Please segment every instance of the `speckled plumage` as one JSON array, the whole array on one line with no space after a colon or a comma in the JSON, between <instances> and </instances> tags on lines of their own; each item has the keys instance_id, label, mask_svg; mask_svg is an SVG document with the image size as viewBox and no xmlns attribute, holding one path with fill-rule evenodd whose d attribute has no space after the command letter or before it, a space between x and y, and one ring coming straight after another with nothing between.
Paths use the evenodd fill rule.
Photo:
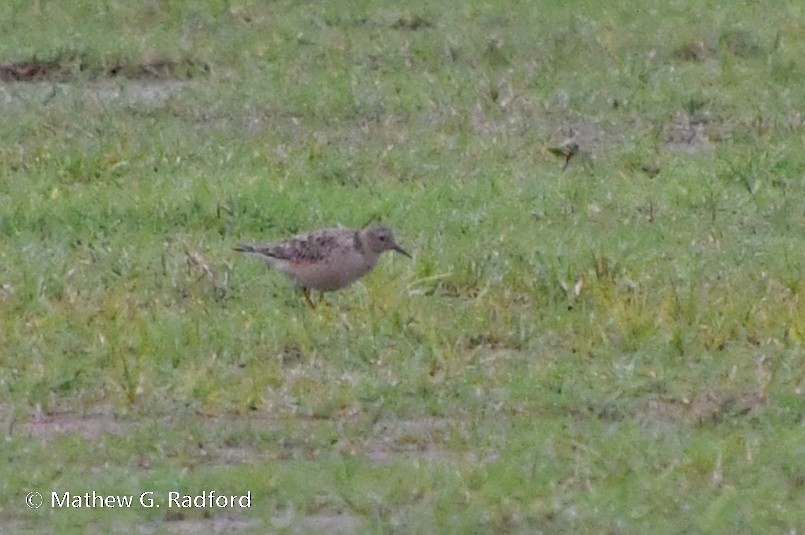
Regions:
<instances>
[{"instance_id":1,"label":"speckled plumage","mask_svg":"<svg viewBox=\"0 0 805 535\"><path fill-rule=\"evenodd\" d=\"M282 242L252 245L238 245L234 250L259 256L272 266L285 274L301 287L306 300L310 306L314 306L309 296L309 290L331 291L343 288L351 284L372 270L376 264L378 258L383 252L393 250L410 257L408 253L397 244L391 230L382 225L374 225L361 230L342 228L326 228L294 236Z\"/></svg>"}]
</instances>

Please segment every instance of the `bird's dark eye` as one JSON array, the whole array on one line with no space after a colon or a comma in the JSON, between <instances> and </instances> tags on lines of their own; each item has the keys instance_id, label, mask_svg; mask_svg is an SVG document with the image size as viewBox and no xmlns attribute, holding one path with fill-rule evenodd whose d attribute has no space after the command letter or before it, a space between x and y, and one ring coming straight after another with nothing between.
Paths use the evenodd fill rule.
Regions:
<instances>
[{"instance_id":1,"label":"bird's dark eye","mask_svg":"<svg viewBox=\"0 0 805 535\"><path fill-rule=\"evenodd\" d=\"M387 236L383 235L382 235L379 237L380 241L385 241L387 240Z\"/></svg>"}]
</instances>

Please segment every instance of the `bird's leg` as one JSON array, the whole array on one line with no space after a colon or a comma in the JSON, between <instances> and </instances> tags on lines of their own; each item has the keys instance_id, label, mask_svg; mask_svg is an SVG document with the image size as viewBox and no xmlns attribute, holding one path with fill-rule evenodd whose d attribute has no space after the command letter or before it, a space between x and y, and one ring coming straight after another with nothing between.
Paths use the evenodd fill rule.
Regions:
<instances>
[{"instance_id":1,"label":"bird's leg","mask_svg":"<svg viewBox=\"0 0 805 535\"><path fill-rule=\"evenodd\" d=\"M323 291L321 291L319 295L320 296L319 303L323 303L328 306L331 306L329 302L325 300Z\"/></svg>"},{"instance_id":2,"label":"bird's leg","mask_svg":"<svg viewBox=\"0 0 805 535\"><path fill-rule=\"evenodd\" d=\"M315 305L310 298L310 292L308 288L304 287L302 289L303 295L307 303L310 307L311 309L315 309Z\"/></svg>"}]
</instances>

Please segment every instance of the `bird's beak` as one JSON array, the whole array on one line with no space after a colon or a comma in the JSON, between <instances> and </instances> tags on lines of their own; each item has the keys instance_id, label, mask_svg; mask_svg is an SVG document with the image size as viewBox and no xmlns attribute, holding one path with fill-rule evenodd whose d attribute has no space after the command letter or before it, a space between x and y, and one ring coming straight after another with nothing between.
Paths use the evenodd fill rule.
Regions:
<instances>
[{"instance_id":1,"label":"bird's beak","mask_svg":"<svg viewBox=\"0 0 805 535\"><path fill-rule=\"evenodd\" d=\"M392 248L396 251L408 257L408 258L412 258L410 254L401 247L400 246L395 244L396 245Z\"/></svg>"}]
</instances>

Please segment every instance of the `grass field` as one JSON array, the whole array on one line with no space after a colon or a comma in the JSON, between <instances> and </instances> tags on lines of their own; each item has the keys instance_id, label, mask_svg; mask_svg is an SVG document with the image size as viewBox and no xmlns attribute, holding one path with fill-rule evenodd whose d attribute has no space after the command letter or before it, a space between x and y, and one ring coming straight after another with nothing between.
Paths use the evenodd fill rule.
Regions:
<instances>
[{"instance_id":1,"label":"grass field","mask_svg":"<svg viewBox=\"0 0 805 535\"><path fill-rule=\"evenodd\" d=\"M100 1L8 0L0 8L0 357L0 400L4 429L0 532L19 533L780 533L805 534L805 304L801 298L805 276L805 9L800 2L472 2ZM311 312L286 278L231 250L239 242L274 240L327 225L361 226L372 220L388 224L414 259L386 254L372 274ZM152 492L160 507L100 508L53 507L52 494L119 496ZM204 492L252 497L250 508L172 508L168 492L194 496ZM570 139L580 148L567 164L551 151ZM29 491L43 495L42 508L25 507Z\"/></svg>"}]
</instances>

